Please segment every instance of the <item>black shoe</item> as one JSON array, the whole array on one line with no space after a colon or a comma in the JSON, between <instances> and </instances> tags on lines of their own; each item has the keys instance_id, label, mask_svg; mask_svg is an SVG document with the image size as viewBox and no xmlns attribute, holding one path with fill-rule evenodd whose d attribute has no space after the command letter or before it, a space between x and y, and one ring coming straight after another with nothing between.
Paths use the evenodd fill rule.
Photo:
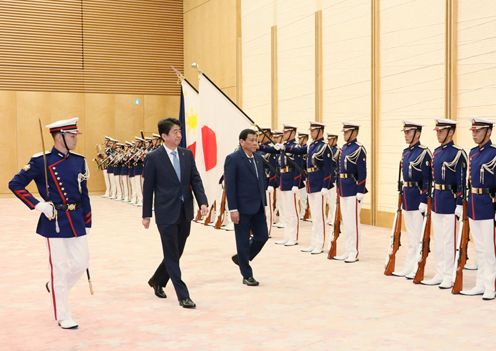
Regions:
<instances>
[{"instance_id":1,"label":"black shoe","mask_svg":"<svg viewBox=\"0 0 496 351\"><path fill-rule=\"evenodd\" d=\"M238 255L236 254L232 256L232 260L234 263L235 264L238 266L239 266L239 262Z\"/></svg>"},{"instance_id":2,"label":"black shoe","mask_svg":"<svg viewBox=\"0 0 496 351\"><path fill-rule=\"evenodd\" d=\"M254 277L250 277L248 278L243 278L243 284L250 286L258 286L259 284L260 283L253 278Z\"/></svg>"},{"instance_id":3,"label":"black shoe","mask_svg":"<svg viewBox=\"0 0 496 351\"><path fill-rule=\"evenodd\" d=\"M51 292L49 286L49 282L46 282L46 286L45 284L46 289L48 292L49 294Z\"/></svg>"},{"instance_id":4,"label":"black shoe","mask_svg":"<svg viewBox=\"0 0 496 351\"><path fill-rule=\"evenodd\" d=\"M157 297L161 298L165 298L167 297L163 289L163 287L155 283L153 279L151 279L148 281L148 285L154 289L154 293Z\"/></svg>"},{"instance_id":5,"label":"black shoe","mask_svg":"<svg viewBox=\"0 0 496 351\"><path fill-rule=\"evenodd\" d=\"M196 304L188 297L182 300L179 300L179 305L183 307L184 308L192 309L196 308Z\"/></svg>"}]
</instances>

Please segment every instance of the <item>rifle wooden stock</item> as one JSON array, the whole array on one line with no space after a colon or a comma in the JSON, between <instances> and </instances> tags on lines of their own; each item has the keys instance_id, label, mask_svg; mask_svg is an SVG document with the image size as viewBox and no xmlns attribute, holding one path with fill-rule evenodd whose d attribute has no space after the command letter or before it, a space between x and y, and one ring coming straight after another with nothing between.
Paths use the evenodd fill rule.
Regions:
<instances>
[{"instance_id":1,"label":"rifle wooden stock","mask_svg":"<svg viewBox=\"0 0 496 351\"><path fill-rule=\"evenodd\" d=\"M303 218L304 221L306 221L310 219L311 218L311 214L310 207L308 200L307 201L305 212Z\"/></svg>"},{"instance_id":2,"label":"rifle wooden stock","mask_svg":"<svg viewBox=\"0 0 496 351\"><path fill-rule=\"evenodd\" d=\"M341 219L340 196L339 191L340 190L336 189L336 206L334 224L333 237L331 241L331 245L330 248L327 259L334 259L337 253L337 240L340 234Z\"/></svg>"},{"instance_id":3,"label":"rifle wooden stock","mask_svg":"<svg viewBox=\"0 0 496 351\"><path fill-rule=\"evenodd\" d=\"M402 194L400 191L398 198L398 203L397 208L393 230L393 236L392 245L390 249L389 258L385 268L384 274L387 276L391 276L395 268L395 257L398 250L401 245L400 239L401 239L402 214Z\"/></svg>"},{"instance_id":4,"label":"rifle wooden stock","mask_svg":"<svg viewBox=\"0 0 496 351\"><path fill-rule=\"evenodd\" d=\"M196 216L194 220L195 221L201 221L202 218L201 209L198 209Z\"/></svg>"},{"instance_id":5,"label":"rifle wooden stock","mask_svg":"<svg viewBox=\"0 0 496 351\"><path fill-rule=\"evenodd\" d=\"M206 218L205 217L204 225L209 225L211 223L212 219L212 213L215 209L216 211L216 202L215 200L210 208L209 212Z\"/></svg>"},{"instance_id":6,"label":"rifle wooden stock","mask_svg":"<svg viewBox=\"0 0 496 351\"><path fill-rule=\"evenodd\" d=\"M226 199L226 194L225 190L223 190L221 202L219 211L215 225L214 224L215 229L220 229L224 221L226 208L225 209Z\"/></svg>"},{"instance_id":7,"label":"rifle wooden stock","mask_svg":"<svg viewBox=\"0 0 496 351\"><path fill-rule=\"evenodd\" d=\"M452 289L452 294L459 294L463 287L463 270L466 263L468 257L467 255L469 236L469 224L467 212L467 202L463 200L463 210L462 223L461 236L460 240L457 254L458 258L454 282Z\"/></svg>"},{"instance_id":8,"label":"rifle wooden stock","mask_svg":"<svg viewBox=\"0 0 496 351\"><path fill-rule=\"evenodd\" d=\"M424 273L426 261L430 250L430 244L431 222L431 214L432 200L430 196L428 199L427 209L424 220L425 224L422 242L422 249L421 258L418 263L418 268L413 281L414 284L419 284L424 278Z\"/></svg>"}]
</instances>

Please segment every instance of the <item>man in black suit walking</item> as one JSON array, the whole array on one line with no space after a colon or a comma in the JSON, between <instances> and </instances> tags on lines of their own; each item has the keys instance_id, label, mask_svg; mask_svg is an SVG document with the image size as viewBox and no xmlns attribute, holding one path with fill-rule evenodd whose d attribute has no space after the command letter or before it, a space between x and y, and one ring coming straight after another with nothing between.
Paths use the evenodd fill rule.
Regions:
<instances>
[{"instance_id":1,"label":"man in black suit walking","mask_svg":"<svg viewBox=\"0 0 496 351\"><path fill-rule=\"evenodd\" d=\"M242 283L251 286L256 286L260 283L254 279L252 269L248 263L260 252L268 238L268 232L265 213L266 198L265 193L265 185L266 179L261 156L255 153L258 147L256 132L250 129L244 129L239 136L240 148L226 157L224 168L225 184L228 205L232 222L234 223L236 240L237 254L232 257L233 262L239 266L243 279ZM249 238L252 231L253 236Z\"/></svg>"},{"instance_id":2,"label":"man in black suit walking","mask_svg":"<svg viewBox=\"0 0 496 351\"><path fill-rule=\"evenodd\" d=\"M207 214L208 203L200 176L196 167L193 155L190 150L179 147L182 138L180 122L172 117L158 122L158 130L164 144L148 154L145 160L144 171L143 198L143 226L148 230L152 213L152 202L153 196L156 223L160 233L164 258L151 278L148 283L154 290L156 297L167 298L163 290L170 278L176 291L180 306L187 308L196 308L195 304L190 298L186 284L182 281L179 261L184 249L187 238L190 232L191 222L193 218L193 192L203 215Z\"/></svg>"}]
</instances>

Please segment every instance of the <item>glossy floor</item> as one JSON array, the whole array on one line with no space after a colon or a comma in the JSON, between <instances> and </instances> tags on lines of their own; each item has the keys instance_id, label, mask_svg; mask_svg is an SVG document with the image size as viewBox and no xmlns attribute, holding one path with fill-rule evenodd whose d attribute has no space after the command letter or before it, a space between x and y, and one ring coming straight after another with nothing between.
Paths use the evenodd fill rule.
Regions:
<instances>
[{"instance_id":1,"label":"glossy floor","mask_svg":"<svg viewBox=\"0 0 496 351\"><path fill-rule=\"evenodd\" d=\"M0 246L0 350L262 350L495 350L496 300L485 302L479 297L454 296L448 291L436 287L416 286L402 278L384 277L383 270L390 230L363 225L360 262L353 264L327 260L325 255L310 255L298 251L308 243L311 223L301 223L300 245L291 247L274 246L274 241L282 237L283 229L274 229L273 237L253 264L255 276L261 283L259 287L248 287L242 284L239 272L230 257L234 252L234 236L232 232L219 231L194 223L182 261L183 277L197 306L196 311L180 308L171 285L166 287L167 299L157 299L147 282L161 258L160 240L155 225L148 231L142 229L140 208L96 196L92 198L94 227L89 237L91 269L95 295L90 296L85 276L73 289L70 299L74 318L80 325L79 330L61 330L53 319L50 297L44 286L48 276L48 258L45 241L34 233L38 213L31 212L16 199L0 198L1 237ZM473 285L475 272L465 272L466 287ZM433 258L427 264L426 276L431 278L434 264ZM402 263L402 248L398 260Z\"/></svg>"}]
</instances>

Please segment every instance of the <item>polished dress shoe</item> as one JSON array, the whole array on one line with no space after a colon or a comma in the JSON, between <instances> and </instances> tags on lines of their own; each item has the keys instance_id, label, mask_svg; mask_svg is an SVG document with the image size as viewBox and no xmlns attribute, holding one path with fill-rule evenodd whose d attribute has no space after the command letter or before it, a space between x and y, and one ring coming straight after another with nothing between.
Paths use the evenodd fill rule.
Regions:
<instances>
[{"instance_id":1,"label":"polished dress shoe","mask_svg":"<svg viewBox=\"0 0 496 351\"><path fill-rule=\"evenodd\" d=\"M248 286L258 286L259 284L258 280L257 282L253 277L249 277L247 278L243 278L243 284L247 285Z\"/></svg>"},{"instance_id":2,"label":"polished dress shoe","mask_svg":"<svg viewBox=\"0 0 496 351\"><path fill-rule=\"evenodd\" d=\"M486 289L483 295L482 299L486 301L493 300L496 298L496 292L493 290L488 290Z\"/></svg>"},{"instance_id":3,"label":"polished dress shoe","mask_svg":"<svg viewBox=\"0 0 496 351\"><path fill-rule=\"evenodd\" d=\"M179 305L183 307L184 308L192 309L196 308L196 304L188 297L187 298L180 300L179 301Z\"/></svg>"},{"instance_id":4,"label":"polished dress shoe","mask_svg":"<svg viewBox=\"0 0 496 351\"><path fill-rule=\"evenodd\" d=\"M78 328L78 324L73 319L69 318L70 319L60 320L58 321L58 325L63 329L76 329Z\"/></svg>"},{"instance_id":5,"label":"polished dress shoe","mask_svg":"<svg viewBox=\"0 0 496 351\"><path fill-rule=\"evenodd\" d=\"M151 279L148 281L148 285L154 289L154 293L157 297L161 298L165 298L167 297L163 289L163 287L156 283L155 283L153 279Z\"/></svg>"},{"instance_id":6,"label":"polished dress shoe","mask_svg":"<svg viewBox=\"0 0 496 351\"><path fill-rule=\"evenodd\" d=\"M453 281L452 283L451 279L443 279L443 280L439 286L437 287L440 289L451 289L453 286Z\"/></svg>"},{"instance_id":7,"label":"polished dress shoe","mask_svg":"<svg viewBox=\"0 0 496 351\"><path fill-rule=\"evenodd\" d=\"M234 263L235 264L238 266L239 266L239 262L238 255L236 254L232 256L232 260Z\"/></svg>"}]
</instances>

